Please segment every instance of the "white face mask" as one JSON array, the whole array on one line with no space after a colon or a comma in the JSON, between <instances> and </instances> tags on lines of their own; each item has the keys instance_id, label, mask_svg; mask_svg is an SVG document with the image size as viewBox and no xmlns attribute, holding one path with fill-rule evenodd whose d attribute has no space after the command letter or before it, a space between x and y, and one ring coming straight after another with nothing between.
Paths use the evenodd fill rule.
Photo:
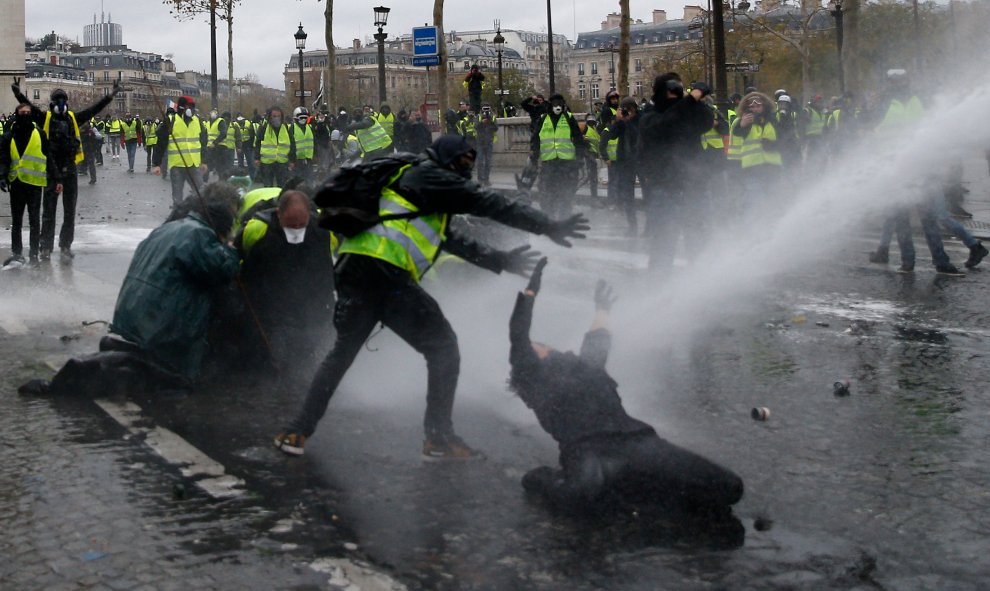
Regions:
<instances>
[{"instance_id":1,"label":"white face mask","mask_svg":"<svg viewBox=\"0 0 990 591\"><path fill-rule=\"evenodd\" d=\"M185 117L190 118L193 116L193 110L189 108L187 108L184 113Z\"/></svg>"},{"instance_id":2,"label":"white face mask","mask_svg":"<svg viewBox=\"0 0 990 591\"><path fill-rule=\"evenodd\" d=\"M283 228L286 239L289 244L301 244L304 240L306 231L306 227L297 229L291 228Z\"/></svg>"},{"instance_id":3,"label":"white face mask","mask_svg":"<svg viewBox=\"0 0 990 591\"><path fill-rule=\"evenodd\" d=\"M556 106L552 107L552 112L557 115L561 114L563 110L563 107L559 106Z\"/></svg>"}]
</instances>

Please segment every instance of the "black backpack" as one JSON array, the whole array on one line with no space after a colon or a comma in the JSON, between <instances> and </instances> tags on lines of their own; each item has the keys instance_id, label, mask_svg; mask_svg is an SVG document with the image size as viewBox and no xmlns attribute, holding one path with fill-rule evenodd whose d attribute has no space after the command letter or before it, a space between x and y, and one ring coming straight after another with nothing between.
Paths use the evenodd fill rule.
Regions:
<instances>
[{"instance_id":1,"label":"black backpack","mask_svg":"<svg viewBox=\"0 0 990 591\"><path fill-rule=\"evenodd\" d=\"M394 175L404 166L410 164L414 165L423 159L422 155L401 152L382 158L343 166L319 188L313 202L322 210L318 221L320 227L347 237L352 237L384 221L392 219L409 219L429 214L424 211L395 214L379 215L379 201L381 193Z\"/></svg>"}]
</instances>

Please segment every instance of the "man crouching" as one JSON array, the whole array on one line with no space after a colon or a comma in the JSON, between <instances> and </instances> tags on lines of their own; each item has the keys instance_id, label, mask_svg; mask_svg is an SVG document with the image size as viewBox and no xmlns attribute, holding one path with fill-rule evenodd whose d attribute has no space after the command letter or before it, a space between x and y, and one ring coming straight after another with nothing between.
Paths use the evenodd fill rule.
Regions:
<instances>
[{"instance_id":1,"label":"man crouching","mask_svg":"<svg viewBox=\"0 0 990 591\"><path fill-rule=\"evenodd\" d=\"M544 257L538 264L525 291L519 294L510 323L511 387L535 413L540 424L559 444L561 469L539 467L527 473L521 481L527 492L542 497L555 506L574 511L598 509L618 501L636 504L660 505L680 508L723 507L736 503L743 495L743 482L737 475L696 454L678 447L659 437L651 426L627 415L617 391L617 384L604 369L612 339L605 322L614 299L610 287L603 281L598 282L595 295L596 313L593 325L586 334L579 354L560 352L539 343L531 342L529 336L533 308L546 261Z\"/></svg>"}]
</instances>

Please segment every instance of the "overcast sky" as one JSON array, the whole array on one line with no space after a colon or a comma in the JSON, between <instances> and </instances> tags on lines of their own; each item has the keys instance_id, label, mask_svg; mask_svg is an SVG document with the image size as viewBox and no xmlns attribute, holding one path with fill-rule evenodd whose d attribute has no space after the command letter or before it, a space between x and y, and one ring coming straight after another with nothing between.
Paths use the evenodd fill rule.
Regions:
<instances>
[{"instance_id":1,"label":"overcast sky","mask_svg":"<svg viewBox=\"0 0 990 591\"><path fill-rule=\"evenodd\" d=\"M300 21L308 34L307 49L325 49L323 38L325 0L244 0L234 13L234 77L254 73L268 86L282 87L282 70L295 49L293 36ZM209 72L209 28L206 19L200 18L190 21L176 21L161 0L104 0L103 8L122 29L124 43L131 49L165 55L172 54L177 68ZM432 21L433 0L337 0L335 7L333 34L337 47L349 47L353 38L364 39L373 34L374 6L384 4L392 9L386 30L392 37ZM546 31L546 3L530 0L446 0L445 25L447 31L489 29L496 18L501 19L503 29ZM74 1L26 0L26 33L29 38L38 38L52 31L83 42L83 26L92 23L94 11L99 21L100 0L80 0ZM573 40L575 32L597 30L608 12L618 12L618 0L552 0L554 34L564 34ZM633 18L648 21L654 8L666 9L669 19L681 18L686 1L682 0L631 0ZM226 25L218 23L218 75L226 78Z\"/></svg>"}]
</instances>

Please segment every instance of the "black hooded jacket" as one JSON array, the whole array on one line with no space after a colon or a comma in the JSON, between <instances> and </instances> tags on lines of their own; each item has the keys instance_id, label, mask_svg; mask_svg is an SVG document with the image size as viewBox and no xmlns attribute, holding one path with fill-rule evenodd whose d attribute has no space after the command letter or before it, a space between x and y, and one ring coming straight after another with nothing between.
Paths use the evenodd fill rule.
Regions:
<instances>
[{"instance_id":1,"label":"black hooded jacket","mask_svg":"<svg viewBox=\"0 0 990 591\"><path fill-rule=\"evenodd\" d=\"M71 120L66 112L63 116L52 111L52 119L48 135L48 159L53 162L51 178L59 182L71 174L75 174L76 168L75 158L78 146ZM113 94L104 97L89 107L78 111L69 111L74 115L77 125L82 126L113 101ZM15 96L19 103L26 103L31 106L32 118L39 128L44 129L47 113L29 101L27 97L20 91L16 91Z\"/></svg>"},{"instance_id":2,"label":"black hooded jacket","mask_svg":"<svg viewBox=\"0 0 990 591\"><path fill-rule=\"evenodd\" d=\"M542 361L533 350L529 335L535 298L520 292L510 322L510 340L511 386L527 406L533 410L541 426L558 442L562 456L567 453L569 447L592 438L638 433L656 433L651 426L627 415L617 391L617 384L607 373L605 365L611 344L611 334L605 329L591 330L585 335L580 354L553 352Z\"/></svg>"},{"instance_id":3,"label":"black hooded jacket","mask_svg":"<svg viewBox=\"0 0 990 591\"><path fill-rule=\"evenodd\" d=\"M648 185L682 183L691 178L696 171L702 154L701 135L713 127L713 118L706 105L689 95L676 99L666 98L665 81L662 75L658 80L653 99L653 106L640 115L639 165L637 170Z\"/></svg>"}]
</instances>

